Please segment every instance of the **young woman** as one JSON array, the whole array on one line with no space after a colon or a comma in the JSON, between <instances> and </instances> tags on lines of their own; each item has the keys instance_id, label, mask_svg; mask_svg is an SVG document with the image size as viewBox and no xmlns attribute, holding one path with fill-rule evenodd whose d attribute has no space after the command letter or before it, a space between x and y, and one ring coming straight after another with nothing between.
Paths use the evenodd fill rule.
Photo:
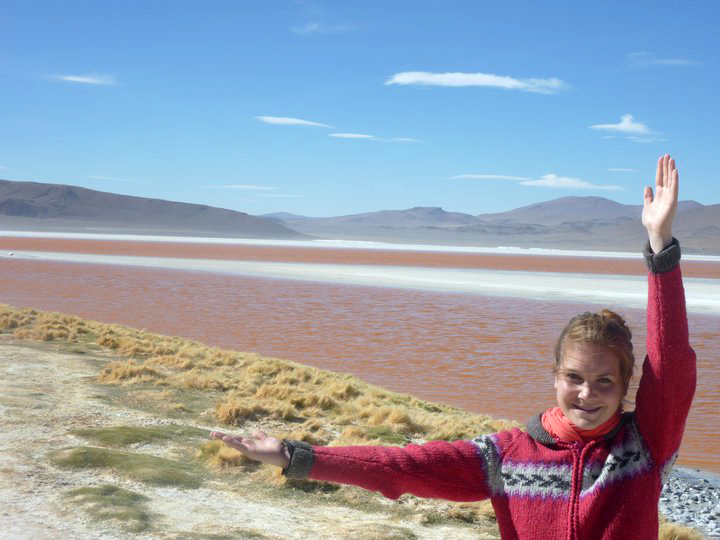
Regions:
<instances>
[{"instance_id":1,"label":"young woman","mask_svg":"<svg viewBox=\"0 0 720 540\"><path fill-rule=\"evenodd\" d=\"M282 441L259 432L248 438L217 432L211 434L251 458L283 468L287 476L357 485L395 499L405 493L457 501L491 499L503 538L554 538L658 539L658 503L663 484L675 461L695 388L695 355L689 344L684 294L679 264L680 248L670 232L678 202L678 173L673 159L667 154L658 160L655 195L650 187L645 188L642 221L650 237L644 253L648 268L647 349L634 412L622 412L622 403L634 368L631 334L620 316L607 310L598 314L584 313L573 318L561 334L555 350L555 384L558 406L530 420L525 431L516 429L456 442L438 441L403 447L315 447L299 441Z\"/></svg>"}]
</instances>

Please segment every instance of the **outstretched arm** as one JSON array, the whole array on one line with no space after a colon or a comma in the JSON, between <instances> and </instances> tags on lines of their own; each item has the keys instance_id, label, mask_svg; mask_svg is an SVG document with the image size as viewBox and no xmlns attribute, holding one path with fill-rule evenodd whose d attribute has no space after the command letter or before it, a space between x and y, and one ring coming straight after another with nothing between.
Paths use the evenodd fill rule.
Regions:
<instances>
[{"instance_id":1,"label":"outstretched arm","mask_svg":"<svg viewBox=\"0 0 720 540\"><path fill-rule=\"evenodd\" d=\"M675 166L675 160L667 154L659 158L656 172L655 195L651 187L645 187L644 194L644 206L642 214L642 222L648 233L651 247L654 253L659 253L672 242L672 226L678 203L678 172Z\"/></svg>"},{"instance_id":2,"label":"outstretched arm","mask_svg":"<svg viewBox=\"0 0 720 540\"><path fill-rule=\"evenodd\" d=\"M292 478L307 478L324 481L354 485L381 493L388 498L396 498L405 493L411 493L421 497L436 498L458 501L477 501L491 496L486 473L487 465L479 449L481 442L461 441L452 442L435 441L420 445L411 444L405 447L375 446L331 447L314 446L298 441L290 441L286 444L261 432L256 432L250 437L237 436L219 432L211 432L211 438L222 441L252 459L283 468L286 475Z\"/></svg>"},{"instance_id":3,"label":"outstretched arm","mask_svg":"<svg viewBox=\"0 0 720 540\"><path fill-rule=\"evenodd\" d=\"M695 355L689 344L689 337L682 278L679 265L680 255L679 244L672 237L671 229L678 202L678 173L673 159L667 154L658 160L655 197L651 188L645 188L645 202L641 221L648 231L649 247L644 252L650 272L648 279L647 333L647 355L643 364L642 375L636 398L635 414L639 428L649 446L655 462L661 466L670 465L679 447L694 392L696 375Z\"/></svg>"}]
</instances>

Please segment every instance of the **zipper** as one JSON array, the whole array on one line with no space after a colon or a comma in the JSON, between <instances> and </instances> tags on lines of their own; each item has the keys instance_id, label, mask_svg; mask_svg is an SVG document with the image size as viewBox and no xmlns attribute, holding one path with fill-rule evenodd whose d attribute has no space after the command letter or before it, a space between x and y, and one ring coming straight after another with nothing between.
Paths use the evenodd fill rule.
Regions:
<instances>
[{"instance_id":1,"label":"zipper","mask_svg":"<svg viewBox=\"0 0 720 540\"><path fill-rule=\"evenodd\" d=\"M570 502L571 508L571 520L568 538L571 540L577 540L579 533L579 512L580 496L583 484L584 465L586 457L591 448L597 444L598 440L596 439L587 443L581 442L575 442L571 450L573 457L573 462L571 492L571 498Z\"/></svg>"}]
</instances>

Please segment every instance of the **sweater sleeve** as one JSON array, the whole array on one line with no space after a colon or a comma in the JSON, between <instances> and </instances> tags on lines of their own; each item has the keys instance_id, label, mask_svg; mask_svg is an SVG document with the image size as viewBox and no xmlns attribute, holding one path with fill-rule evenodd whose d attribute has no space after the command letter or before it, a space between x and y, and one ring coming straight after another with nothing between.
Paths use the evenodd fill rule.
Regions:
<instances>
[{"instance_id":1,"label":"sweater sleeve","mask_svg":"<svg viewBox=\"0 0 720 540\"><path fill-rule=\"evenodd\" d=\"M483 458L475 443L468 441L447 442L435 441L420 445L411 444L405 447L366 446L332 447L313 446L291 440L292 454L290 465L284 472L289 477L305 477L316 480L355 485L370 490L379 492L388 498L395 499L406 493L428 498L438 498L456 501L475 501L488 498L489 494Z\"/></svg>"},{"instance_id":2,"label":"sweater sleeve","mask_svg":"<svg viewBox=\"0 0 720 540\"><path fill-rule=\"evenodd\" d=\"M663 466L675 455L679 447L695 390L696 378L695 354L690 345L684 291L679 263L680 251L678 241L673 238L673 243L657 255L646 246L645 255L650 271L648 279L647 334L647 355L643 364L641 381L636 398L636 417L639 429L649 446L653 458L658 465Z\"/></svg>"}]
</instances>

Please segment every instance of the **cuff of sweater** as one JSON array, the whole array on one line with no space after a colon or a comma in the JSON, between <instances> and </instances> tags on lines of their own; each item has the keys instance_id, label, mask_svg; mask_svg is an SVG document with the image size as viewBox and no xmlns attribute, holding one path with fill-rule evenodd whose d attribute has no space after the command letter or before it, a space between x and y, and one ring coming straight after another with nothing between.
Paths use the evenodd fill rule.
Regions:
<instances>
[{"instance_id":1,"label":"cuff of sweater","mask_svg":"<svg viewBox=\"0 0 720 540\"><path fill-rule=\"evenodd\" d=\"M651 248L649 240L646 244L643 252L647 266L652 273L660 273L669 271L678 266L681 256L681 252L678 240L674 237L672 242L659 253L654 253Z\"/></svg>"},{"instance_id":2,"label":"cuff of sweater","mask_svg":"<svg viewBox=\"0 0 720 540\"><path fill-rule=\"evenodd\" d=\"M290 456L290 460L287 468L283 469L282 474L289 478L299 479L303 479L309 476L314 460L314 452L311 444L300 441L288 441L283 441L288 448Z\"/></svg>"}]
</instances>

